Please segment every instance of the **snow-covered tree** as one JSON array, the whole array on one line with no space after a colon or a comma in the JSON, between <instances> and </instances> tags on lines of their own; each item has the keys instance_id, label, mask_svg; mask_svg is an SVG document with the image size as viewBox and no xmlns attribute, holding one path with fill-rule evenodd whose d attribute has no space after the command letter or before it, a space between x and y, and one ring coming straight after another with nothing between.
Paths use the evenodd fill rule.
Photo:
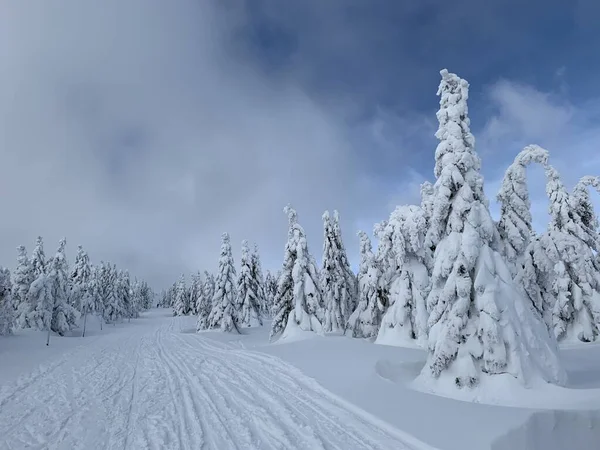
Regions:
<instances>
[{"instance_id":1,"label":"snow-covered tree","mask_svg":"<svg viewBox=\"0 0 600 450\"><path fill-rule=\"evenodd\" d=\"M192 279L190 289L189 299L190 313L197 316L198 314L198 308L201 301L203 284L202 277L199 270L197 273L192 276Z\"/></svg>"},{"instance_id":2,"label":"snow-covered tree","mask_svg":"<svg viewBox=\"0 0 600 450\"><path fill-rule=\"evenodd\" d=\"M38 236L31 258L31 264L33 272L33 277L37 279L41 273L47 273L47 262L44 250L43 239L41 236Z\"/></svg>"},{"instance_id":3,"label":"snow-covered tree","mask_svg":"<svg viewBox=\"0 0 600 450\"><path fill-rule=\"evenodd\" d=\"M438 117L439 127L436 136L440 141L435 154L435 177L432 214L426 238L427 245L435 249L432 277L432 288L427 299L429 318L428 360L421 374L421 380L430 383L443 380L459 387L478 385L481 375L510 374L526 386L534 378L563 384L567 376L560 366L556 346L548 336L542 321L532 310L514 283L506 262L496 250L499 240L498 233L491 217L483 190L483 179L480 173L480 160L474 149L475 140L470 131L467 105L468 83L444 69L438 93L441 97Z\"/></svg>"},{"instance_id":4,"label":"snow-covered tree","mask_svg":"<svg viewBox=\"0 0 600 450\"><path fill-rule=\"evenodd\" d=\"M367 234L363 231L359 231L358 235L360 243L360 261L358 277L358 306L351 315L348 321L347 328L351 333L352 337L361 338L372 338L377 336L381 320L381 313L378 303L378 284L380 276L380 267L378 261L373 252L371 241Z\"/></svg>"},{"instance_id":5,"label":"snow-covered tree","mask_svg":"<svg viewBox=\"0 0 600 450\"><path fill-rule=\"evenodd\" d=\"M53 304L52 302L51 285L51 280L49 276L42 272L33 282L28 293L28 300L30 303L35 305L35 309L29 314L27 320L31 327L38 330L49 330L51 325Z\"/></svg>"},{"instance_id":6,"label":"snow-covered tree","mask_svg":"<svg viewBox=\"0 0 600 450\"><path fill-rule=\"evenodd\" d=\"M68 297L68 285L69 281L68 270L68 266L65 255L66 239L61 239L56 253L49 265L50 292L53 306L53 310L51 324L51 330L62 336L72 329L76 327L79 316L79 312L69 304Z\"/></svg>"},{"instance_id":7,"label":"snow-covered tree","mask_svg":"<svg viewBox=\"0 0 600 450\"><path fill-rule=\"evenodd\" d=\"M276 295L277 289L277 276L272 274L271 272L267 270L265 276L264 288L267 308L268 313L266 314L271 317L274 313L274 300Z\"/></svg>"},{"instance_id":8,"label":"snow-covered tree","mask_svg":"<svg viewBox=\"0 0 600 450\"><path fill-rule=\"evenodd\" d=\"M399 206L391 215L380 235L385 237L385 242L391 242L391 248L390 257L394 258L394 262L397 269L390 280L388 306L382 320L377 339L377 343L398 344L415 340L420 344L425 346L428 332L427 321L428 317L426 301L429 290L429 276L426 264L429 249L425 248L425 233L427 229L427 216L424 210L419 206Z\"/></svg>"},{"instance_id":9,"label":"snow-covered tree","mask_svg":"<svg viewBox=\"0 0 600 450\"><path fill-rule=\"evenodd\" d=\"M141 281L139 284L139 296L140 300L139 307L142 309L146 310L150 309L153 305L155 300L155 294L146 281Z\"/></svg>"},{"instance_id":10,"label":"snow-covered tree","mask_svg":"<svg viewBox=\"0 0 600 450\"><path fill-rule=\"evenodd\" d=\"M75 261L71 270L69 281L69 302L72 306L83 314L89 313L91 299L89 294L90 284L92 276L88 254L83 250L82 246L78 246L78 249Z\"/></svg>"},{"instance_id":11,"label":"snow-covered tree","mask_svg":"<svg viewBox=\"0 0 600 450\"><path fill-rule=\"evenodd\" d=\"M213 275L206 271L204 273L204 282L201 288L200 295L198 299L196 308L198 313L197 326L198 331L208 329L208 319L212 309L212 302L215 292L215 280Z\"/></svg>"},{"instance_id":12,"label":"snow-covered tree","mask_svg":"<svg viewBox=\"0 0 600 450\"><path fill-rule=\"evenodd\" d=\"M595 220L587 215L588 208L582 209L581 193L577 191L573 197L566 190L557 171L549 165L546 170L547 178L547 191L550 201L550 213L551 219L547 231L540 239L541 249L546 253L537 259L545 257L551 262L544 267L536 260L536 268L544 272L539 278L546 282L542 289L544 315L549 322L548 310L552 309L550 326L558 340L576 340L587 342L596 340L600 330L600 274L595 260L596 232L589 227ZM553 272L548 269L551 263Z\"/></svg>"},{"instance_id":13,"label":"snow-covered tree","mask_svg":"<svg viewBox=\"0 0 600 450\"><path fill-rule=\"evenodd\" d=\"M102 308L103 320L107 323L112 323L114 326L120 317L121 319L123 310L120 300L117 295L117 285L118 279L116 267L110 263L103 263L101 267L101 280L100 278L103 305Z\"/></svg>"},{"instance_id":14,"label":"snow-covered tree","mask_svg":"<svg viewBox=\"0 0 600 450\"><path fill-rule=\"evenodd\" d=\"M188 310L188 298L186 286L185 277L183 273L179 279L176 286L175 297L173 309L173 316L182 316L187 314Z\"/></svg>"},{"instance_id":15,"label":"snow-covered tree","mask_svg":"<svg viewBox=\"0 0 600 450\"><path fill-rule=\"evenodd\" d=\"M257 301L260 306L260 313L262 317L266 317L270 316L271 312L268 304L267 295L265 288L265 281L262 270L258 246L255 242L251 256L251 270L252 278L256 286Z\"/></svg>"},{"instance_id":16,"label":"snow-covered tree","mask_svg":"<svg viewBox=\"0 0 600 450\"><path fill-rule=\"evenodd\" d=\"M596 252L600 252L600 236L599 219L595 212L594 207L589 194L589 187L593 187L596 191L600 192L600 177L590 176L583 176L575 186L570 198L571 206L576 214L579 218L578 222L581 229L580 235L582 240L591 248Z\"/></svg>"},{"instance_id":17,"label":"snow-covered tree","mask_svg":"<svg viewBox=\"0 0 600 450\"><path fill-rule=\"evenodd\" d=\"M349 312L348 316L353 312L357 305L358 299L357 301L358 292L357 279L351 267L343 241L340 222L339 214L337 210L334 210L332 223L336 240L337 250L340 266L344 275L344 288L346 289L349 300Z\"/></svg>"},{"instance_id":18,"label":"snow-covered tree","mask_svg":"<svg viewBox=\"0 0 600 450\"><path fill-rule=\"evenodd\" d=\"M288 205L283 211L288 215L289 224L288 239L285 248L284 259L282 271L278 281L277 293L275 299L275 314L272 324L270 339L283 335L290 330L297 328L306 331L314 331L322 333L323 307L317 268L314 259L309 252L304 230L297 221L297 212Z\"/></svg>"},{"instance_id":19,"label":"snow-covered tree","mask_svg":"<svg viewBox=\"0 0 600 450\"><path fill-rule=\"evenodd\" d=\"M262 305L259 296L259 284L255 277L253 263L248 241L244 240L242 243L240 265L240 272L237 281L237 290L236 309L238 312L237 322L239 327L251 327L262 326L261 307Z\"/></svg>"},{"instance_id":20,"label":"snow-covered tree","mask_svg":"<svg viewBox=\"0 0 600 450\"><path fill-rule=\"evenodd\" d=\"M87 253L83 250L82 246L78 246L78 250L74 264L70 274L69 285L69 304L77 310L84 316L83 335L85 335L87 320L87 314L93 311L92 271Z\"/></svg>"},{"instance_id":21,"label":"snow-covered tree","mask_svg":"<svg viewBox=\"0 0 600 450\"><path fill-rule=\"evenodd\" d=\"M29 290L34 280L34 274L32 264L28 257L24 246L20 246L16 248L18 253L17 262L17 266L13 273L12 282L12 301L16 308L16 325L21 328L32 328L36 325L29 322L30 314L35 310L36 304L29 303Z\"/></svg>"},{"instance_id":22,"label":"snow-covered tree","mask_svg":"<svg viewBox=\"0 0 600 450\"><path fill-rule=\"evenodd\" d=\"M336 226L337 216L332 220L328 210L322 216L324 224L324 237L322 267L320 274L320 285L325 306L323 327L325 332L339 332L344 330L349 317L353 310L355 284L348 274L347 259L341 252L345 250L341 244L341 238L338 234L339 226Z\"/></svg>"},{"instance_id":23,"label":"snow-covered tree","mask_svg":"<svg viewBox=\"0 0 600 450\"><path fill-rule=\"evenodd\" d=\"M11 297L11 293L12 289L10 271L6 268L0 266L0 336L11 334L14 326L15 313Z\"/></svg>"},{"instance_id":24,"label":"snow-covered tree","mask_svg":"<svg viewBox=\"0 0 600 450\"><path fill-rule=\"evenodd\" d=\"M208 328L215 329L219 328L223 331L228 332L234 331L239 332L236 322L236 318L239 314L236 310L236 274L231 247L229 233L223 233L217 277L215 283L215 291L212 302L212 308L207 322Z\"/></svg>"},{"instance_id":25,"label":"snow-covered tree","mask_svg":"<svg viewBox=\"0 0 600 450\"><path fill-rule=\"evenodd\" d=\"M117 279L116 294L122 306L122 316L126 318L130 321L133 318L137 317L137 310L134 301L129 271L119 270L117 273Z\"/></svg>"},{"instance_id":26,"label":"snow-covered tree","mask_svg":"<svg viewBox=\"0 0 600 450\"><path fill-rule=\"evenodd\" d=\"M545 167L548 163L548 152L537 145L529 145L520 152L506 171L497 198L501 208L500 219L497 226L501 240L501 252L508 262L512 275L515 276L521 266L525 251L530 242L533 231L532 225L531 206L527 184L526 172L527 166L533 163L537 163Z\"/></svg>"}]
</instances>

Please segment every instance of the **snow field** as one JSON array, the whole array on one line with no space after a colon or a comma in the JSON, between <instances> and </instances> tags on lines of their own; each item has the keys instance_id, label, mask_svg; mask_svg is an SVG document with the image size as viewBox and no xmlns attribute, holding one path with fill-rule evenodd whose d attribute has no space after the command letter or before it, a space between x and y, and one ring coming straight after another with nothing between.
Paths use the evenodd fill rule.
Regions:
<instances>
[{"instance_id":1,"label":"snow field","mask_svg":"<svg viewBox=\"0 0 600 450\"><path fill-rule=\"evenodd\" d=\"M272 355L250 351L205 337L214 333L185 333L180 318L168 317L170 311L160 310L151 312L121 328L107 327L104 336L89 339L89 343L68 350L61 354L55 347L53 361L19 377L1 375L0 406L0 448L77 449L288 449L427 449L431 448L330 393L291 365ZM2 353L10 353L15 350L3 347ZM22 365L29 370L27 360ZM62 341L79 339L67 337Z\"/></svg>"}]
</instances>

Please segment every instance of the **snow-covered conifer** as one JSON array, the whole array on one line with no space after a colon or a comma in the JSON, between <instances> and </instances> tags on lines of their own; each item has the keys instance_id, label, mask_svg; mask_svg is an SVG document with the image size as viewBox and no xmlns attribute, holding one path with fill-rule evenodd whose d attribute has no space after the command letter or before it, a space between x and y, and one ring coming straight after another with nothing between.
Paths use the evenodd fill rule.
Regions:
<instances>
[{"instance_id":1,"label":"snow-covered conifer","mask_svg":"<svg viewBox=\"0 0 600 450\"><path fill-rule=\"evenodd\" d=\"M268 305L267 296L265 288L265 281L262 270L258 246L255 242L251 256L251 269L252 277L256 286L256 292L258 304L260 305L260 313L262 317L266 317L270 316L270 309Z\"/></svg>"},{"instance_id":2,"label":"snow-covered conifer","mask_svg":"<svg viewBox=\"0 0 600 450\"><path fill-rule=\"evenodd\" d=\"M345 330L346 324L353 310L354 282L348 273L347 260L338 232L339 228L337 215L333 220L327 210L322 216L324 223L324 237L322 267L320 274L320 285L325 306L324 314L325 318L323 326L325 332L339 332Z\"/></svg>"},{"instance_id":3,"label":"snow-covered conifer","mask_svg":"<svg viewBox=\"0 0 600 450\"><path fill-rule=\"evenodd\" d=\"M102 264L101 278L100 283L101 283L103 306L102 304L103 318L106 323L111 323L115 326L118 319L122 317L122 306L118 297L116 288L118 280L116 267L110 263Z\"/></svg>"},{"instance_id":4,"label":"snow-covered conifer","mask_svg":"<svg viewBox=\"0 0 600 450\"><path fill-rule=\"evenodd\" d=\"M189 304L190 309L190 313L197 316L198 314L198 308L201 301L202 293L203 282L202 277L199 270L197 273L193 275L190 287Z\"/></svg>"},{"instance_id":5,"label":"snow-covered conifer","mask_svg":"<svg viewBox=\"0 0 600 450\"><path fill-rule=\"evenodd\" d=\"M72 306L83 314L89 312L90 307L89 302L91 301L89 289L92 276L91 272L91 268L88 255L83 249L82 246L78 246L77 254L70 274L69 283L69 302Z\"/></svg>"},{"instance_id":6,"label":"snow-covered conifer","mask_svg":"<svg viewBox=\"0 0 600 450\"><path fill-rule=\"evenodd\" d=\"M358 235L360 243L360 263L358 277L358 306L348 319L347 330L351 331L352 337L361 338L371 338L376 337L379 329L381 318L381 312L378 306L378 285L380 274L380 269L379 264L372 250L371 240L364 231L359 231Z\"/></svg>"},{"instance_id":7,"label":"snow-covered conifer","mask_svg":"<svg viewBox=\"0 0 600 450\"><path fill-rule=\"evenodd\" d=\"M514 283L506 262L496 250L498 243L498 233L491 217L483 190L483 179L480 173L480 160L474 149L475 140L470 131L467 105L468 83L444 69L438 93L441 97L438 118L439 128L435 136L440 140L435 155L435 181L432 213L426 241L428 246L435 248L432 277L432 287L427 300L429 312L429 356L420 378L427 383L442 379L458 387L477 385L482 375L510 374L526 386L532 379L542 379L549 382L564 383L567 376L560 366L556 346L548 336L542 321L532 310Z\"/></svg>"},{"instance_id":8,"label":"snow-covered conifer","mask_svg":"<svg viewBox=\"0 0 600 450\"><path fill-rule=\"evenodd\" d=\"M196 307L198 316L197 323L197 331L208 329L208 319L212 309L212 302L215 292L215 280L213 275L206 271L204 273L204 282L201 288L200 296L199 296Z\"/></svg>"},{"instance_id":9,"label":"snow-covered conifer","mask_svg":"<svg viewBox=\"0 0 600 450\"><path fill-rule=\"evenodd\" d=\"M264 286L266 302L267 306L268 316L272 316L274 313L274 300L276 295L277 289L277 277L267 270L266 273Z\"/></svg>"},{"instance_id":10,"label":"snow-covered conifer","mask_svg":"<svg viewBox=\"0 0 600 450\"><path fill-rule=\"evenodd\" d=\"M37 279L41 273L47 273L47 262L44 250L43 239L41 236L38 236L31 258L31 264L33 272L33 277Z\"/></svg>"},{"instance_id":11,"label":"snow-covered conifer","mask_svg":"<svg viewBox=\"0 0 600 450\"><path fill-rule=\"evenodd\" d=\"M184 274L182 274L179 279L176 286L175 297L173 309L173 316L182 316L187 314L188 308L188 300L185 278Z\"/></svg>"},{"instance_id":12,"label":"snow-covered conifer","mask_svg":"<svg viewBox=\"0 0 600 450\"><path fill-rule=\"evenodd\" d=\"M130 276L128 271L120 270L117 275L117 294L123 309L122 315L130 321L133 318L137 317L137 311L134 302L131 283Z\"/></svg>"},{"instance_id":13,"label":"snow-covered conifer","mask_svg":"<svg viewBox=\"0 0 600 450\"><path fill-rule=\"evenodd\" d=\"M528 165L535 162L545 167L548 163L548 152L537 145L529 145L520 152L506 171L497 198L501 208L500 219L497 226L501 240L501 252L508 262L512 275L515 276L522 264L522 260L532 235L532 227L531 206L526 176L526 169Z\"/></svg>"},{"instance_id":14,"label":"snow-covered conifer","mask_svg":"<svg viewBox=\"0 0 600 450\"><path fill-rule=\"evenodd\" d=\"M595 212L594 207L589 194L589 186L600 192L600 177L590 176L583 176L574 187L570 200L572 207L579 218L578 222L581 229L579 234L585 243L596 252L600 252L600 236L599 219Z\"/></svg>"},{"instance_id":15,"label":"snow-covered conifer","mask_svg":"<svg viewBox=\"0 0 600 450\"><path fill-rule=\"evenodd\" d=\"M391 240L392 249L391 256L395 259L396 271L392 277L389 287L389 299L388 307L382 320L378 335L377 342L392 345L415 340L422 345L426 345L428 331L427 322L428 317L426 301L429 290L429 276L426 264L428 250L425 246L425 233L427 229L427 216L424 210L419 206L399 206L391 215L383 232L387 240Z\"/></svg>"},{"instance_id":16,"label":"snow-covered conifer","mask_svg":"<svg viewBox=\"0 0 600 450\"><path fill-rule=\"evenodd\" d=\"M290 329L298 328L305 331L315 331L322 334L323 308L318 272L314 259L309 252L304 230L297 221L297 212L288 205L283 211L288 215L289 224L288 239L285 247L284 260L281 274L278 279L278 285L275 300L275 314L270 335L270 339L283 335Z\"/></svg>"},{"instance_id":17,"label":"snow-covered conifer","mask_svg":"<svg viewBox=\"0 0 600 450\"><path fill-rule=\"evenodd\" d=\"M248 241L244 240L242 243L240 265L240 272L237 281L237 290L236 309L238 312L237 322L239 327L251 327L262 326L261 307L258 290L259 286L258 282L254 277L255 275L253 265L252 256L250 252Z\"/></svg>"},{"instance_id":18,"label":"snow-covered conifer","mask_svg":"<svg viewBox=\"0 0 600 450\"><path fill-rule=\"evenodd\" d=\"M32 328L36 325L29 322L30 314L35 310L36 304L29 303L29 290L34 280L34 274L32 264L28 257L24 246L20 246L16 248L18 253L17 262L17 266L13 273L12 284L12 293L13 303L16 307L16 325L21 328Z\"/></svg>"},{"instance_id":19,"label":"snow-covered conifer","mask_svg":"<svg viewBox=\"0 0 600 450\"><path fill-rule=\"evenodd\" d=\"M212 308L207 322L208 328L214 329L219 328L223 331L228 332L234 331L239 332L236 322L236 318L239 314L236 310L236 274L231 247L229 233L223 233L217 277L215 283L215 291L212 302Z\"/></svg>"},{"instance_id":20,"label":"snow-covered conifer","mask_svg":"<svg viewBox=\"0 0 600 450\"><path fill-rule=\"evenodd\" d=\"M58 249L49 266L50 290L53 307L51 326L51 330L62 336L72 329L76 327L79 316L79 312L68 303L68 284L69 280L68 273L68 266L65 255L66 239L61 239Z\"/></svg>"},{"instance_id":21,"label":"snow-covered conifer","mask_svg":"<svg viewBox=\"0 0 600 450\"><path fill-rule=\"evenodd\" d=\"M549 165L546 170L547 178L547 191L550 201L550 212L551 218L547 232L541 236L541 245L546 255L553 265L553 273L537 264L538 268L546 272L541 276L549 284L543 285L545 297L544 308L552 310L550 326L558 340L576 340L587 342L596 340L600 330L600 275L595 260L595 231L589 229L593 219L586 214L587 208L582 209L581 192L576 192L575 198L567 192L557 171ZM547 297L553 295L554 304Z\"/></svg>"},{"instance_id":22,"label":"snow-covered conifer","mask_svg":"<svg viewBox=\"0 0 600 450\"><path fill-rule=\"evenodd\" d=\"M6 268L0 266L0 336L11 334L14 326L15 313L11 297L11 293L12 289L10 271Z\"/></svg>"}]
</instances>

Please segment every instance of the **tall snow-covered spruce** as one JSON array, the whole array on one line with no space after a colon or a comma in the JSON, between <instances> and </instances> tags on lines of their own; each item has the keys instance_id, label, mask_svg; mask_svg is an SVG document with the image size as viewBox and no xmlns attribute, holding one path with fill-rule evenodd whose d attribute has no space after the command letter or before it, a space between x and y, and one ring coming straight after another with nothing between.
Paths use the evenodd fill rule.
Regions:
<instances>
[{"instance_id":1,"label":"tall snow-covered spruce","mask_svg":"<svg viewBox=\"0 0 600 450\"><path fill-rule=\"evenodd\" d=\"M283 337L297 329L322 333L323 307L316 264L309 252L304 230L298 222L296 212L290 205L283 209L289 220L288 240L285 247L283 267L278 280L277 292L274 301L275 315L272 324L270 340Z\"/></svg>"},{"instance_id":2,"label":"tall snow-covered spruce","mask_svg":"<svg viewBox=\"0 0 600 450\"><path fill-rule=\"evenodd\" d=\"M437 114L439 126L436 136L440 141L435 154L435 177L430 224L426 238L427 245L435 250L431 280L432 288L427 299L429 315L428 360L416 382L429 390L447 390L449 385L460 388L480 386L485 389L485 377L492 376L516 380L526 387L540 380L560 384L566 382L566 374L559 364L556 342L550 338L542 321L533 311L514 283L505 260L498 252L498 236L483 190L483 179L480 173L480 160L474 149L475 140L470 131L467 105L468 83L454 74L441 70L442 81L439 87L440 109Z\"/></svg>"},{"instance_id":3,"label":"tall snow-covered spruce","mask_svg":"<svg viewBox=\"0 0 600 450\"><path fill-rule=\"evenodd\" d=\"M236 306L236 273L232 253L230 238L228 233L223 233L217 277L215 283L215 290L212 302L212 308L207 321L208 328L213 329L220 329L225 332L239 332L236 322L237 315Z\"/></svg>"}]
</instances>

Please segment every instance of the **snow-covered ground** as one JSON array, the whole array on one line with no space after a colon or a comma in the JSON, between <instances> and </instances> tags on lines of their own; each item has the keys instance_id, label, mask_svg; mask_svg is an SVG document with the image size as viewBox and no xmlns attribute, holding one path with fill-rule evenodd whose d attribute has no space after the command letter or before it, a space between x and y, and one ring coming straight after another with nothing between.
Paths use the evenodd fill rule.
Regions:
<instances>
[{"instance_id":1,"label":"snow-covered ground","mask_svg":"<svg viewBox=\"0 0 600 450\"><path fill-rule=\"evenodd\" d=\"M268 327L245 330L243 336L217 332L194 333L194 317L170 317L170 310L152 310L136 320L100 330L96 321L88 324L89 336L53 338L48 348L42 332L24 332L0 339L0 449L71 449L232 449L462 449L520 449L571 450L595 448L600 439L600 345L562 349L562 357L571 377L569 389L556 389L512 401L515 405L520 400L522 407L505 407L464 402L418 392L410 384L422 368L426 355L420 350L384 346L342 336L319 337L313 333L299 335L278 344L267 344ZM533 404L540 410L524 408Z\"/></svg>"}]
</instances>

